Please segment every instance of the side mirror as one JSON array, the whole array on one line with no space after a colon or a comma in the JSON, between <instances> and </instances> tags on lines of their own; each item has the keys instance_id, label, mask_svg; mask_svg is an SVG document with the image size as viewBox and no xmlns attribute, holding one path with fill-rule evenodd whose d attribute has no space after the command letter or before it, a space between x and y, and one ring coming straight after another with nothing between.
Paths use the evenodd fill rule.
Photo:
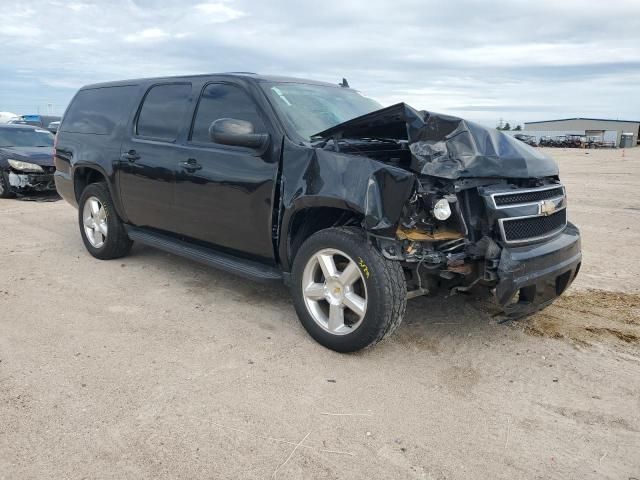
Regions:
<instances>
[{"instance_id":1,"label":"side mirror","mask_svg":"<svg viewBox=\"0 0 640 480\"><path fill-rule=\"evenodd\" d=\"M269 143L269 134L263 133L254 133L254 127L252 123L247 121L227 118L223 118L215 121L209 126L209 137L212 142L225 145L245 147L263 151Z\"/></svg>"}]
</instances>

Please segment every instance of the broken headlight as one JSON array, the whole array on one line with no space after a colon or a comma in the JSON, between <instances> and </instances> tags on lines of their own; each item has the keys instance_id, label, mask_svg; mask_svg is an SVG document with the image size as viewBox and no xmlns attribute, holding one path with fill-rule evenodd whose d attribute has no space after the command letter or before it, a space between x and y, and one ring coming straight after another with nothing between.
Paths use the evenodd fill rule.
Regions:
<instances>
[{"instance_id":1,"label":"broken headlight","mask_svg":"<svg viewBox=\"0 0 640 480\"><path fill-rule=\"evenodd\" d=\"M40 173L44 171L41 166L31 163L12 159L8 159L8 162L11 167L16 170L26 172L36 172Z\"/></svg>"},{"instance_id":2,"label":"broken headlight","mask_svg":"<svg viewBox=\"0 0 640 480\"><path fill-rule=\"evenodd\" d=\"M432 212L434 217L438 220L442 221L446 220L450 217L452 212L449 203L447 199L443 198L436 202L433 208Z\"/></svg>"}]
</instances>

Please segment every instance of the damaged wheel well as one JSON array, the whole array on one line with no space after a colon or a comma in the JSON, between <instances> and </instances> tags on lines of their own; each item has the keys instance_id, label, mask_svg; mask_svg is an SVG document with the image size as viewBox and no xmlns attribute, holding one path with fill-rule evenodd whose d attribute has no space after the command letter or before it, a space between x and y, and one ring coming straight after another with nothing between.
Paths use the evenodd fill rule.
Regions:
<instances>
[{"instance_id":1,"label":"damaged wheel well","mask_svg":"<svg viewBox=\"0 0 640 480\"><path fill-rule=\"evenodd\" d=\"M318 231L335 226L360 225L362 221L363 217L355 212L331 207L313 207L303 209L295 213L291 221L291 226L289 230L289 241L288 245L289 261L291 265L297 252L306 239Z\"/></svg>"},{"instance_id":2,"label":"damaged wheel well","mask_svg":"<svg viewBox=\"0 0 640 480\"><path fill-rule=\"evenodd\" d=\"M74 173L74 190L76 201L79 201L81 195L84 190L89 184L103 181L107 181L105 177L100 171L89 167L79 167Z\"/></svg>"}]
</instances>

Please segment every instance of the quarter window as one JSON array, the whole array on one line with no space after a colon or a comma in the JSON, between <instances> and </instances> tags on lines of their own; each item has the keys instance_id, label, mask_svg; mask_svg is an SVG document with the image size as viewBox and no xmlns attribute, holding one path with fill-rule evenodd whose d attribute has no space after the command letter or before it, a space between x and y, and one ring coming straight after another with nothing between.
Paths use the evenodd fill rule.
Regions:
<instances>
[{"instance_id":1,"label":"quarter window","mask_svg":"<svg viewBox=\"0 0 640 480\"><path fill-rule=\"evenodd\" d=\"M80 90L74 98L62 121L59 131L88 134L109 135L117 125L127 121L135 101L137 86L130 85L128 86L106 87Z\"/></svg>"},{"instance_id":2,"label":"quarter window","mask_svg":"<svg viewBox=\"0 0 640 480\"><path fill-rule=\"evenodd\" d=\"M136 131L137 135L166 141L175 141L181 128L191 91L191 84L168 84L154 86L148 92L144 100L137 123Z\"/></svg>"},{"instance_id":3,"label":"quarter window","mask_svg":"<svg viewBox=\"0 0 640 480\"><path fill-rule=\"evenodd\" d=\"M191 141L201 143L209 142L209 127L213 121L223 118L229 118L248 121L253 124L255 133L265 133L266 129L253 100L240 88L229 84L211 84L206 87L201 96L195 117L192 132Z\"/></svg>"}]
</instances>

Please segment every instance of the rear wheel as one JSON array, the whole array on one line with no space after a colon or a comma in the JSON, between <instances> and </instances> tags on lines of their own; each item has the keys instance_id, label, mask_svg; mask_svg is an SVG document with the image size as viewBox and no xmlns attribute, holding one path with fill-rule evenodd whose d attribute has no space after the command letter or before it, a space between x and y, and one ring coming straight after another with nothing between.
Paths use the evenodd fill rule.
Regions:
<instances>
[{"instance_id":1,"label":"rear wheel","mask_svg":"<svg viewBox=\"0 0 640 480\"><path fill-rule=\"evenodd\" d=\"M305 241L295 257L292 274L292 290L295 307L302 324L314 339L326 347L339 352L353 352L375 344L391 333L399 326L406 307L406 283L402 269L398 262L387 260L369 244L362 231L354 228L332 228L318 232Z\"/></svg>"},{"instance_id":2,"label":"rear wheel","mask_svg":"<svg viewBox=\"0 0 640 480\"><path fill-rule=\"evenodd\" d=\"M108 188L104 182L89 184L82 193L79 203L79 224L82 238L86 248L95 257L101 259L112 259L124 256L128 253L133 243L127 235L123 225L112 206L112 202Z\"/></svg>"}]
</instances>

